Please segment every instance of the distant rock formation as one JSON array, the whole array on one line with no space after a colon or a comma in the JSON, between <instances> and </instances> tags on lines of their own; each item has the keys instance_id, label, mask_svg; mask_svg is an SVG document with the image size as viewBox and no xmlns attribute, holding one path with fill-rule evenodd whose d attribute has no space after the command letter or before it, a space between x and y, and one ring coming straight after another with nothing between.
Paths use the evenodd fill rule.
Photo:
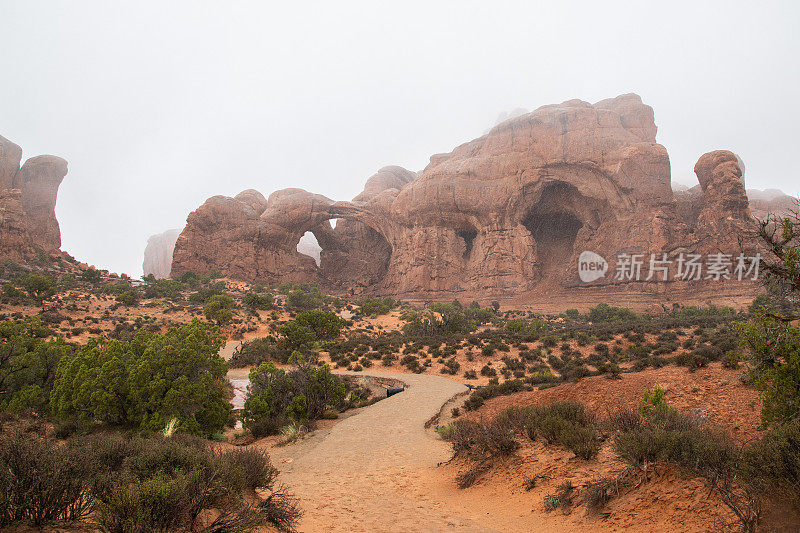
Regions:
<instances>
[{"instance_id":1,"label":"distant rock formation","mask_svg":"<svg viewBox=\"0 0 800 533\"><path fill-rule=\"evenodd\" d=\"M751 212L753 216L761 220L765 219L768 215L772 214L780 216L788 214L791 211L796 211L800 210L797 197L790 196L777 189L758 190L754 189L747 190Z\"/></svg>"},{"instance_id":2,"label":"distant rock formation","mask_svg":"<svg viewBox=\"0 0 800 533\"><path fill-rule=\"evenodd\" d=\"M152 274L156 279L169 278L172 262L175 243L181 231L180 229L171 229L162 233L149 237L144 253L143 268L143 272L145 276Z\"/></svg>"},{"instance_id":3,"label":"distant rock formation","mask_svg":"<svg viewBox=\"0 0 800 533\"><path fill-rule=\"evenodd\" d=\"M285 281L317 281L333 292L396 295L422 299L467 298L514 295L544 288L567 291L580 285L576 264L581 251L590 250L612 261L620 253L675 253L685 250L703 253L738 250L737 238L754 228L744 187L742 161L733 153L722 150L703 155L694 167L700 184L696 191L674 194L671 186L669 157L664 147L657 143L653 110L636 95L629 94L591 104L577 99L544 107L499 123L484 136L457 147L450 153L431 156L430 164L418 175L399 167L385 167L368 180L363 192L349 202L339 202L298 189L283 189L265 198L255 191L245 191L234 198L215 196L191 213L174 249L172 276L191 270L202 274L216 268L233 277L275 284ZM306 232L312 232L321 247L320 264L298 252L298 242ZM621 284L608 276L593 283L597 286Z\"/></svg>"},{"instance_id":4,"label":"distant rock formation","mask_svg":"<svg viewBox=\"0 0 800 533\"><path fill-rule=\"evenodd\" d=\"M29 261L44 253L48 255L58 255L61 244L60 228L55 215L55 208L59 186L67 172L67 162L59 157L48 155L37 156L29 159L20 167L22 150L19 146L0 136L0 257L17 262Z\"/></svg>"},{"instance_id":5,"label":"distant rock formation","mask_svg":"<svg viewBox=\"0 0 800 533\"><path fill-rule=\"evenodd\" d=\"M777 189L760 190L756 189L746 189L746 194L751 215L761 221L770 215L785 216L791 212L800 210L798 198L790 196ZM682 220L692 227L696 226L700 210L702 206L702 189L699 184L690 188L680 184L672 184L678 212Z\"/></svg>"}]
</instances>

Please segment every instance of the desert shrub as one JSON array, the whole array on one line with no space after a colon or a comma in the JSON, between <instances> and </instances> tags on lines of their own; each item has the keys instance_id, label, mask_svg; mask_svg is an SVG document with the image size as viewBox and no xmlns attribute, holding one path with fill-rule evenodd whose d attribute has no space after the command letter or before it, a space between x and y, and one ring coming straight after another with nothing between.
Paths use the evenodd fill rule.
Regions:
<instances>
[{"instance_id":1,"label":"desert shrub","mask_svg":"<svg viewBox=\"0 0 800 533\"><path fill-rule=\"evenodd\" d=\"M445 362L440 372L444 374L456 375L460 369L460 365L455 358L451 358Z\"/></svg>"},{"instance_id":2,"label":"desert shrub","mask_svg":"<svg viewBox=\"0 0 800 533\"><path fill-rule=\"evenodd\" d=\"M668 404L666 400L666 390L658 384L655 384L652 390L647 390L643 393L643 397L639 404L638 409L639 415L644 418L646 418L654 411L660 411L668 409Z\"/></svg>"},{"instance_id":3,"label":"desert shrub","mask_svg":"<svg viewBox=\"0 0 800 533\"><path fill-rule=\"evenodd\" d=\"M465 309L460 305L441 303L435 303L428 308L421 310L405 310L400 317L406 322L403 327L403 332L408 336L413 338L436 337L441 337L466 334L475 330L479 325L488 321L493 314L478 308L469 307ZM435 346L441 345L440 340Z\"/></svg>"},{"instance_id":4,"label":"desert shrub","mask_svg":"<svg viewBox=\"0 0 800 533\"><path fill-rule=\"evenodd\" d=\"M619 493L620 482L625 480L625 471L620 475L601 478L590 482L586 485L585 494L585 502L588 511L597 511L601 509Z\"/></svg>"},{"instance_id":5,"label":"desert shrub","mask_svg":"<svg viewBox=\"0 0 800 533\"><path fill-rule=\"evenodd\" d=\"M124 280L114 283L110 283L103 285L99 292L102 294L106 294L118 296L127 291L133 289L133 287L130 282L126 280Z\"/></svg>"},{"instance_id":6,"label":"desert shrub","mask_svg":"<svg viewBox=\"0 0 800 533\"><path fill-rule=\"evenodd\" d=\"M657 356L669 354L674 352L678 348L678 344L674 342L665 342L655 346L652 352L652 355Z\"/></svg>"},{"instance_id":7,"label":"desert shrub","mask_svg":"<svg viewBox=\"0 0 800 533\"><path fill-rule=\"evenodd\" d=\"M668 423L655 418L638 428L619 435L614 444L614 449L621 458L637 466L660 460L668 461L710 477L717 477L719 473L728 469L736 457L736 449L732 442L722 434L700 426L690 420L683 422L690 427L682 428L670 428Z\"/></svg>"},{"instance_id":8,"label":"desert shrub","mask_svg":"<svg viewBox=\"0 0 800 533\"><path fill-rule=\"evenodd\" d=\"M72 352L72 348L59 339L55 340L46 340L52 332L38 320L31 319L22 321L0 321L0 410L16 412L29 410L41 413L47 413L58 364L62 357Z\"/></svg>"},{"instance_id":9,"label":"desert shrub","mask_svg":"<svg viewBox=\"0 0 800 533\"><path fill-rule=\"evenodd\" d=\"M96 520L105 531L132 532L188 530L229 531L247 531L267 525L279 526L286 530L293 530L300 514L292 499L288 502L271 502L270 497L254 505L245 502L245 492L260 490L272 491L277 472L263 452L253 449L235 449L222 452L216 451L205 441L186 436L167 438L159 436L149 438L135 437L129 439L119 435L94 435L70 444L88 458L92 466L90 477L93 496L97 503ZM212 520L204 510L217 509L222 513Z\"/></svg>"},{"instance_id":10,"label":"desert shrub","mask_svg":"<svg viewBox=\"0 0 800 533\"><path fill-rule=\"evenodd\" d=\"M678 338L677 334L673 331L664 331L657 336L657 340L663 342L667 342L676 341Z\"/></svg>"},{"instance_id":11,"label":"desert shrub","mask_svg":"<svg viewBox=\"0 0 800 533\"><path fill-rule=\"evenodd\" d=\"M491 469L492 465L491 461L487 460L474 462L465 470L457 474L455 478L458 488L463 489L472 486L480 477Z\"/></svg>"},{"instance_id":12,"label":"desert shrub","mask_svg":"<svg viewBox=\"0 0 800 533\"><path fill-rule=\"evenodd\" d=\"M560 371L562 379L566 381L578 381L583 378L594 374L588 369L583 361L577 359L573 359L566 363Z\"/></svg>"},{"instance_id":13,"label":"desert shrub","mask_svg":"<svg viewBox=\"0 0 800 533\"><path fill-rule=\"evenodd\" d=\"M32 300L40 303L54 295L57 287L55 279L50 276L31 273L27 273L18 279L18 283L25 291Z\"/></svg>"},{"instance_id":14,"label":"desert shrub","mask_svg":"<svg viewBox=\"0 0 800 533\"><path fill-rule=\"evenodd\" d=\"M695 349L694 352L695 357L701 358L709 362L714 361L718 361L723 356L723 351L718 347L713 345L707 344L702 344Z\"/></svg>"},{"instance_id":15,"label":"desert shrub","mask_svg":"<svg viewBox=\"0 0 800 533\"><path fill-rule=\"evenodd\" d=\"M740 462L742 475L746 480L757 488L759 492L767 494L781 494L787 496L793 506L800 512L800 420L794 420L775 427L765 434L763 438L745 449Z\"/></svg>"},{"instance_id":16,"label":"desert shrub","mask_svg":"<svg viewBox=\"0 0 800 533\"><path fill-rule=\"evenodd\" d=\"M389 297L384 298L367 298L359 301L358 304L360 314L368 316L378 316L386 314L398 305L396 301Z\"/></svg>"},{"instance_id":17,"label":"desert shrub","mask_svg":"<svg viewBox=\"0 0 800 533\"><path fill-rule=\"evenodd\" d=\"M565 481L557 486L555 493L548 495L544 498L544 502L546 510L554 510L558 508L568 509L572 503L572 499L575 488L570 481Z\"/></svg>"},{"instance_id":18,"label":"desert shrub","mask_svg":"<svg viewBox=\"0 0 800 533\"><path fill-rule=\"evenodd\" d=\"M402 365L407 367L410 371L415 372L419 372L422 370L420 366L418 357L410 354L403 357L400 361Z\"/></svg>"},{"instance_id":19,"label":"desert shrub","mask_svg":"<svg viewBox=\"0 0 800 533\"><path fill-rule=\"evenodd\" d=\"M748 349L752 366L750 373L751 380L762 392L762 404L761 419L764 424L779 423L798 418L800 414L800 328L790 325L779 316L759 313L757 317L749 322L740 324L738 330L742 340Z\"/></svg>"},{"instance_id":20,"label":"desert shrub","mask_svg":"<svg viewBox=\"0 0 800 533\"><path fill-rule=\"evenodd\" d=\"M96 283L100 281L102 276L101 272L95 268L91 267L84 271L79 275L79 279L86 282L91 283Z\"/></svg>"},{"instance_id":21,"label":"desert shrub","mask_svg":"<svg viewBox=\"0 0 800 533\"><path fill-rule=\"evenodd\" d=\"M565 364L563 360L559 357L553 354L550 354L547 359L548 364L555 370L560 370L564 368Z\"/></svg>"},{"instance_id":22,"label":"desert shrub","mask_svg":"<svg viewBox=\"0 0 800 533\"><path fill-rule=\"evenodd\" d=\"M144 298L163 298L171 300L179 300L182 296L182 292L185 288L184 284L179 281L170 279L155 279L153 275L149 275L144 278L145 283L144 292Z\"/></svg>"},{"instance_id":23,"label":"desert shrub","mask_svg":"<svg viewBox=\"0 0 800 533\"><path fill-rule=\"evenodd\" d=\"M627 432L638 428L641 426L642 420L637 412L631 409L623 408L619 408L609 413L609 423L612 428L618 431Z\"/></svg>"},{"instance_id":24,"label":"desert shrub","mask_svg":"<svg viewBox=\"0 0 800 533\"><path fill-rule=\"evenodd\" d=\"M217 354L224 341L217 328L195 319L191 324L175 327L162 334L140 330L129 340L122 341L100 337L93 338L79 351L64 355L59 362L51 398L52 411L62 419L78 418L84 422L100 421L105 423L152 430L161 430L171 418L177 418L182 431L200 434L214 433L223 427L228 418L231 407L227 400L229 385L225 377L228 364Z\"/></svg>"},{"instance_id":25,"label":"desert shrub","mask_svg":"<svg viewBox=\"0 0 800 533\"><path fill-rule=\"evenodd\" d=\"M131 288L122 292L116 296L116 301L126 306L136 306L139 301L139 293L135 288Z\"/></svg>"},{"instance_id":26,"label":"desert shrub","mask_svg":"<svg viewBox=\"0 0 800 533\"><path fill-rule=\"evenodd\" d=\"M271 363L264 363L250 370L250 384L244 405L242 416L244 427L248 428L254 436L259 437L276 433L291 420L301 422L322 419L327 408L337 406L346 396L346 387L343 381L331 373L327 365L319 365L295 351L290 360L296 368L288 372L276 367Z\"/></svg>"},{"instance_id":27,"label":"desert shrub","mask_svg":"<svg viewBox=\"0 0 800 533\"><path fill-rule=\"evenodd\" d=\"M533 406L530 410L530 414L526 427L529 437L541 436L549 443L558 443L573 451L577 456L586 459L590 459L596 456L600 448L599 438L594 417L588 412L583 404L570 401L557 401L544 406Z\"/></svg>"},{"instance_id":28,"label":"desert shrub","mask_svg":"<svg viewBox=\"0 0 800 533\"><path fill-rule=\"evenodd\" d=\"M639 424L630 423L626 430L618 435L614 444L614 449L619 456L636 467L659 460L668 461L707 477L717 477L728 471L735 462L738 454L736 447L728 436L708 426L701 417L683 414L670 407L666 401L664 389L656 385L652 391L646 391L639 407L639 414L643 421Z\"/></svg>"},{"instance_id":29,"label":"desert shrub","mask_svg":"<svg viewBox=\"0 0 800 533\"><path fill-rule=\"evenodd\" d=\"M534 371L528 376L524 378L525 383L532 385L554 384L561 381L560 377L551 373L547 367L537 369L534 365Z\"/></svg>"},{"instance_id":30,"label":"desert shrub","mask_svg":"<svg viewBox=\"0 0 800 533\"><path fill-rule=\"evenodd\" d=\"M709 361L704 357L693 352L682 352L674 357L673 360L675 364L686 367L691 371L707 366Z\"/></svg>"},{"instance_id":31,"label":"desert shrub","mask_svg":"<svg viewBox=\"0 0 800 533\"><path fill-rule=\"evenodd\" d=\"M481 368L480 373L483 376L488 377L492 377L497 375L496 369L492 368L488 363Z\"/></svg>"},{"instance_id":32,"label":"desert shrub","mask_svg":"<svg viewBox=\"0 0 800 533\"><path fill-rule=\"evenodd\" d=\"M505 325L505 330L513 334L525 336L531 338L537 338L541 333L547 329L547 323L537 317L529 321L521 318L509 320Z\"/></svg>"},{"instance_id":33,"label":"desert shrub","mask_svg":"<svg viewBox=\"0 0 800 533\"><path fill-rule=\"evenodd\" d=\"M321 308L324 303L324 296L319 287L316 283L295 284L293 288L286 293L286 308L293 311L304 311Z\"/></svg>"},{"instance_id":34,"label":"desert shrub","mask_svg":"<svg viewBox=\"0 0 800 533\"><path fill-rule=\"evenodd\" d=\"M232 309L236 306L234 300L229 296L225 294L216 294L207 299L203 309L204 315L207 320L216 322L219 325L224 325L229 323L233 317L233 313Z\"/></svg>"},{"instance_id":35,"label":"desert shrub","mask_svg":"<svg viewBox=\"0 0 800 533\"><path fill-rule=\"evenodd\" d=\"M213 296L220 295L226 295L225 290L225 284L222 282L216 282L197 287L197 291L189 295L189 301L194 304L206 304Z\"/></svg>"},{"instance_id":36,"label":"desert shrub","mask_svg":"<svg viewBox=\"0 0 800 533\"><path fill-rule=\"evenodd\" d=\"M26 298L26 293L18 288L12 283L9 282L2 285L2 297L1 301L5 303L16 304L20 304L24 302Z\"/></svg>"},{"instance_id":37,"label":"desert shrub","mask_svg":"<svg viewBox=\"0 0 800 533\"><path fill-rule=\"evenodd\" d=\"M628 309L624 308L616 307L601 303L591 309L587 313L587 319L592 322L600 322L613 321L624 322L635 321L640 319L639 315Z\"/></svg>"},{"instance_id":38,"label":"desert shrub","mask_svg":"<svg viewBox=\"0 0 800 533\"><path fill-rule=\"evenodd\" d=\"M243 304L249 309L254 310L268 310L273 308L274 304L273 298L271 294L261 294L252 290L243 297Z\"/></svg>"},{"instance_id":39,"label":"desert shrub","mask_svg":"<svg viewBox=\"0 0 800 533\"><path fill-rule=\"evenodd\" d=\"M725 306L718 306L711 304L706 307L690 306L683 306L673 311L672 315L676 317L702 317L706 316L715 317L719 316L722 317L731 316L735 315L735 311L733 308Z\"/></svg>"},{"instance_id":40,"label":"desert shrub","mask_svg":"<svg viewBox=\"0 0 800 533\"><path fill-rule=\"evenodd\" d=\"M299 325L306 327L313 332L316 340L326 339L330 339L338 336L343 325L343 320L333 312L318 310L309 310L298 313L294 321Z\"/></svg>"},{"instance_id":41,"label":"desert shrub","mask_svg":"<svg viewBox=\"0 0 800 533\"><path fill-rule=\"evenodd\" d=\"M230 368L242 368L250 366L256 366L263 362L273 361L275 362L286 363L291 353L287 347L277 342L272 337L265 337L243 342L236 349L228 361Z\"/></svg>"},{"instance_id":42,"label":"desert shrub","mask_svg":"<svg viewBox=\"0 0 800 533\"><path fill-rule=\"evenodd\" d=\"M84 459L70 447L60 446L53 441L44 439L31 432L12 431L4 433L0 438L0 527L16 524L28 524L41 527L58 520L75 520L83 518L91 512L93 507L89 491L89 483L85 481L87 464Z\"/></svg>"},{"instance_id":43,"label":"desert shrub","mask_svg":"<svg viewBox=\"0 0 800 533\"><path fill-rule=\"evenodd\" d=\"M497 383L491 383L485 386L477 387L466 401L464 405L465 409L469 411L475 410L481 406L487 400L498 396L507 395L526 390L532 390L532 387L521 380L507 380L501 384Z\"/></svg>"},{"instance_id":44,"label":"desert shrub","mask_svg":"<svg viewBox=\"0 0 800 533\"><path fill-rule=\"evenodd\" d=\"M483 461L494 457L508 455L514 452L519 446L512 433L505 427L495 424L485 424L463 420L457 420L452 424L451 429L443 434L452 446L454 456L465 457L475 461Z\"/></svg>"}]
</instances>

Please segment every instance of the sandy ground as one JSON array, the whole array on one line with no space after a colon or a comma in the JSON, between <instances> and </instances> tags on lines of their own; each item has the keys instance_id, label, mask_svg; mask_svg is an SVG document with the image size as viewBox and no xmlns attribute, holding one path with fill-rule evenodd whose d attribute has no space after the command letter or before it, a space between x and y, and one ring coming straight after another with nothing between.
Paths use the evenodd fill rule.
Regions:
<instances>
[{"instance_id":1,"label":"sandy ground","mask_svg":"<svg viewBox=\"0 0 800 533\"><path fill-rule=\"evenodd\" d=\"M473 487L458 490L454 477L467 466L457 461L443 465L451 456L450 447L424 425L445 406L445 411L455 402L447 401L465 391L463 385L443 377L432 375L400 374L371 371L360 374L403 380L409 387L404 392L365 408L330 427L318 430L297 444L281 447L266 439L253 444L268 448L274 465L282 472L277 480L300 498L305 514L299 531L501 531L505 532L682 531L713 531L720 518L730 518L719 502L709 498L707 486L700 480L687 478L668 465L655 466L637 489L624 491L599 513L589 513L582 504L568 512L545 510L542 500L566 479L572 481L580 490L590 481L620 472L626 466L615 457L607 441L597 460L585 461L559 446L546 446L539 442L525 444L515 455L501 461ZM609 403L626 404L655 382L664 383L674 401L690 392L694 397L674 402L695 406L711 391L731 385L730 400L722 401L729 410L735 397L743 404L739 382L720 385L735 372L716 367L694 373L675 367L627 375L620 382L599 378L531 393L523 393L492 400L472 417L490 416L510 403L537 403L556 399L581 397L595 409ZM754 429L758 417L744 404L734 412L742 426ZM533 490L525 490L524 483L533 476L539 480ZM445 412L441 422L450 418Z\"/></svg>"},{"instance_id":2,"label":"sandy ground","mask_svg":"<svg viewBox=\"0 0 800 533\"><path fill-rule=\"evenodd\" d=\"M325 431L318 431L311 437L295 445L271 448L270 453L273 463L281 472L278 481L299 497L305 514L299 531L383 531L490 531L494 530L453 512L435 495L427 491L429 477L439 463L450 458L450 447L425 428L425 423L434 416L448 399L464 390L464 385L439 376L369 372L369 375L403 380L408 386L405 391L381 401L342 421Z\"/></svg>"}]
</instances>

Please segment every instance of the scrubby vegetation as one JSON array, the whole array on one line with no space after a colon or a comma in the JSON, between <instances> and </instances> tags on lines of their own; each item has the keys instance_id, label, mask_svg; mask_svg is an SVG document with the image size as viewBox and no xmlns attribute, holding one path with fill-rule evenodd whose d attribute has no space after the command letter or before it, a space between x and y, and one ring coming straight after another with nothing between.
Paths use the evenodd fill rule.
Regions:
<instances>
[{"instance_id":1,"label":"scrubby vegetation","mask_svg":"<svg viewBox=\"0 0 800 533\"><path fill-rule=\"evenodd\" d=\"M617 456L637 471L644 471L659 463L673 464L688 474L704 479L713 493L730 509L739 527L752 532L763 513L763 502L778 495L800 512L800 423L797 419L783 424L766 433L762 439L742 446L734 442L728 434L717 428L701 413L682 413L667 405L663 388L657 387L645 394L637 411L620 410L611 414L608 420L599 421L578 402L560 401L545 405L513 406L505 409L488 423L460 420L439 429L440 436L452 444L454 458L467 459L468 467L458 475L456 481L461 489L470 486L492 469L494 463L501 457L513 454L524 442L540 439L548 445L565 446L582 459L593 460L601 449L604 434L611 434L611 447ZM545 508L569 507L580 492L588 509L600 509L618 494L620 486L642 483L626 468L614 476L595 480L582 489L560 487L545 499Z\"/></svg>"},{"instance_id":2,"label":"scrubby vegetation","mask_svg":"<svg viewBox=\"0 0 800 533\"><path fill-rule=\"evenodd\" d=\"M294 531L301 513L296 502L287 492L273 488L277 471L270 463L267 456L255 449L234 449L223 452L216 451L204 440L178 435L168 438L162 436L130 437L117 433L104 433L73 438L63 445L32 431L4 431L0 441L0 526L19 524L41 526L91 518L103 531L116 532L185 531L251 531L260 526L271 525L283 531ZM245 497L256 490L267 491L270 495L253 503Z\"/></svg>"},{"instance_id":3,"label":"scrubby vegetation","mask_svg":"<svg viewBox=\"0 0 800 533\"><path fill-rule=\"evenodd\" d=\"M317 365L315 361L305 359L299 352L295 352L289 361L296 366L293 370L287 372L271 363L264 363L250 370L250 384L243 411L243 424L257 437L274 434L290 422L305 424L323 418L327 408L339 406L344 400L347 392L346 384L339 378L333 375L326 365Z\"/></svg>"},{"instance_id":4,"label":"scrubby vegetation","mask_svg":"<svg viewBox=\"0 0 800 533\"><path fill-rule=\"evenodd\" d=\"M223 427L229 417L228 386L225 376L228 366L217 354L224 342L217 329L199 321L173 328L162 334L139 331L129 341L97 337L92 339L80 350L67 354L60 359L51 395L51 409L61 419L77 419L84 423L100 422L115 425L160 431L173 418L177 419L181 430L196 434L211 434Z\"/></svg>"}]
</instances>

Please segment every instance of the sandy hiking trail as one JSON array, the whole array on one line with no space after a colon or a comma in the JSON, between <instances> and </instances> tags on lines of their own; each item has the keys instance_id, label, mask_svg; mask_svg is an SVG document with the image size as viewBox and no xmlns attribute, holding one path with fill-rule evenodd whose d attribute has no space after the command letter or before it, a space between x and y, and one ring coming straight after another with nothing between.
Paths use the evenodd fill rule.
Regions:
<instances>
[{"instance_id":1,"label":"sandy hiking trail","mask_svg":"<svg viewBox=\"0 0 800 533\"><path fill-rule=\"evenodd\" d=\"M295 445L272 448L270 454L274 465L282 471L277 481L299 497L305 513L299 531L397 532L446 531L494 531L447 510L442 502L426 494L426 479L437 464L450 458L450 447L423 427L452 396L465 390L465 386L440 376L369 372L364 375L397 379L409 385L405 391L383 400Z\"/></svg>"}]
</instances>

